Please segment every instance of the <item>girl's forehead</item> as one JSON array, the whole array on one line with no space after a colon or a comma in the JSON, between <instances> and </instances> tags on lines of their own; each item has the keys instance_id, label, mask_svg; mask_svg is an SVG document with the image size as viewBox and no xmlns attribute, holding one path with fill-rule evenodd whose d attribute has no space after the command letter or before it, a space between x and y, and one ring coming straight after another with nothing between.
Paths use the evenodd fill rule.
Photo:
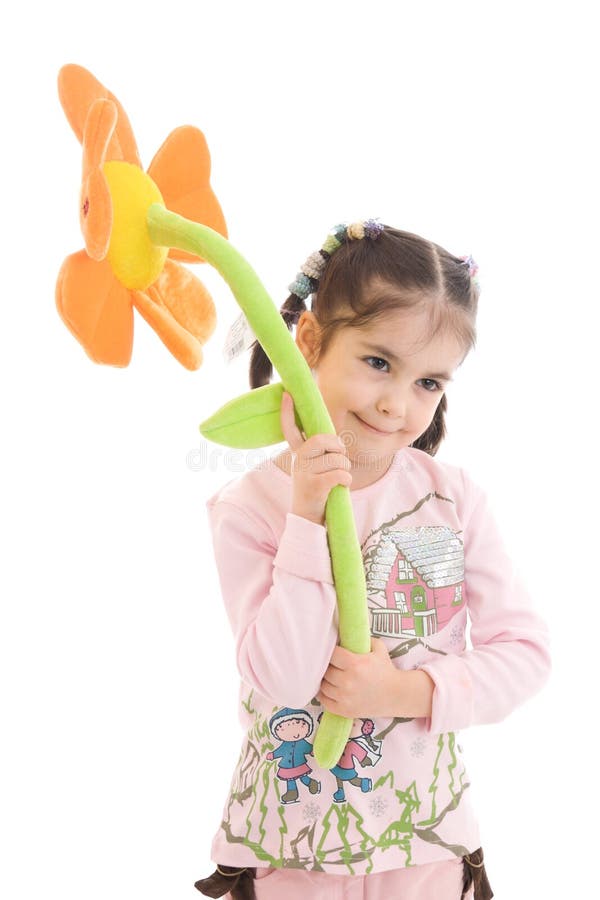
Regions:
<instances>
[{"instance_id":1,"label":"girl's forehead","mask_svg":"<svg viewBox=\"0 0 600 900\"><path fill-rule=\"evenodd\" d=\"M345 329L345 344L356 348L386 351L388 358L435 354L437 356L442 353L451 357L460 357L463 351L461 341L450 327L433 328L429 317L403 314L400 316L392 316L372 325Z\"/></svg>"}]
</instances>

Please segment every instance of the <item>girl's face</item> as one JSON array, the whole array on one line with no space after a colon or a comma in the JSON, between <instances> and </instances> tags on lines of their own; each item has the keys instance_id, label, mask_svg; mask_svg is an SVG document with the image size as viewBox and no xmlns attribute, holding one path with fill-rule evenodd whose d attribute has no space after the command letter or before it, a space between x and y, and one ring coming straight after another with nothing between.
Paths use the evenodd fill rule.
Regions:
<instances>
[{"instance_id":1,"label":"girl's face","mask_svg":"<svg viewBox=\"0 0 600 900\"><path fill-rule=\"evenodd\" d=\"M313 312L304 312L297 324L296 342L310 366L337 433L344 441L353 468L371 469L380 462L388 464L396 451L411 444L428 429L445 389L465 355L464 348L450 331L441 330L430 338L427 314L418 310L396 310L376 324L361 329L344 327L335 334L325 355L317 362L316 354L319 344L319 327Z\"/></svg>"}]
</instances>

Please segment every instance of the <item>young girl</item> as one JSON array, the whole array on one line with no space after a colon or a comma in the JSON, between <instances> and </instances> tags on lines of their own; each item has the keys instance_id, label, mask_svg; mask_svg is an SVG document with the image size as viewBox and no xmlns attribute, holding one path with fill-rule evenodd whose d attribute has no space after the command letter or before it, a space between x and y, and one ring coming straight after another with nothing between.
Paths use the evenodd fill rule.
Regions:
<instances>
[{"instance_id":1,"label":"young girl","mask_svg":"<svg viewBox=\"0 0 600 900\"><path fill-rule=\"evenodd\" d=\"M499 721L544 685L550 670L547 630L512 566L483 490L460 468L434 459L445 433L446 387L476 340L475 322L479 291L472 258L458 258L426 239L371 221L337 229L303 267L280 311L289 327L297 321L296 342L312 370L338 435L318 434L306 439L295 424L292 398L284 392L280 422L289 448L221 488L207 503L223 599L234 634L240 677L240 717L246 735L210 855L218 869L195 886L206 896L240 898L354 898L419 900L493 897L485 872L477 822L470 801L470 784L457 734L460 728ZM372 638L371 653L358 655L338 646L337 608L327 540L324 505L336 484L348 485L365 567ZM318 768L312 744L323 708L355 720L339 764L329 771ZM273 369L260 345L254 344L250 372L251 388L269 383ZM472 649L465 642L468 616Z\"/></svg>"}]
</instances>

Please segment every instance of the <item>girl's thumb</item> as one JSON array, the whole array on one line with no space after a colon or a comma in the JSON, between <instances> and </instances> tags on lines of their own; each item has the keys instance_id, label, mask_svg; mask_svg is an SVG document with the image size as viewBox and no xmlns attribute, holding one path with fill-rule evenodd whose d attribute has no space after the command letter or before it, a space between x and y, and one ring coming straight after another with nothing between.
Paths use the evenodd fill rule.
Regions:
<instances>
[{"instance_id":1,"label":"girl's thumb","mask_svg":"<svg viewBox=\"0 0 600 900\"><path fill-rule=\"evenodd\" d=\"M380 639L371 636L371 651L377 653L382 651L387 654L387 650L383 641Z\"/></svg>"}]
</instances>

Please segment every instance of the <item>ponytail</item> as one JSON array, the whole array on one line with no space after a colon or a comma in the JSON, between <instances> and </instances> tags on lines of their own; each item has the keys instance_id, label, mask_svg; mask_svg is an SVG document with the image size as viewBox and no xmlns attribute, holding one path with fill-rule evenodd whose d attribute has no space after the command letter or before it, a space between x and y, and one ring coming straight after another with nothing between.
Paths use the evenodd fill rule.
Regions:
<instances>
[{"instance_id":1,"label":"ponytail","mask_svg":"<svg viewBox=\"0 0 600 900\"><path fill-rule=\"evenodd\" d=\"M269 384L273 373L273 365L260 343L256 340L252 345L249 369L249 385L253 389ZM289 331L292 325L296 324L301 314L307 310L305 300L292 293L279 310Z\"/></svg>"},{"instance_id":2,"label":"ponytail","mask_svg":"<svg viewBox=\"0 0 600 900\"><path fill-rule=\"evenodd\" d=\"M226 895L236 900L257 900L254 888L254 881L256 877L256 867L250 867L242 868L218 864L214 873L206 878L197 881L194 886L202 894L211 898L220 898Z\"/></svg>"},{"instance_id":3,"label":"ponytail","mask_svg":"<svg viewBox=\"0 0 600 900\"><path fill-rule=\"evenodd\" d=\"M447 397L444 393L437 407L433 418L427 430L409 446L422 451L432 456L435 456L443 439L446 435L446 430L445 414L447 410Z\"/></svg>"}]
</instances>

